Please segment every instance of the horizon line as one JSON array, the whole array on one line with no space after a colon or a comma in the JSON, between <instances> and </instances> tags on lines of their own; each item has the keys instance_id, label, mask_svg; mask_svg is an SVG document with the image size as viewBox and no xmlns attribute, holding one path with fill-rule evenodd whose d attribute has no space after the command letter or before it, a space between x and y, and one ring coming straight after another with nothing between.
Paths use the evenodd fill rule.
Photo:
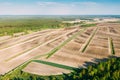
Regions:
<instances>
[{"instance_id":1,"label":"horizon line","mask_svg":"<svg viewBox=\"0 0 120 80\"><path fill-rule=\"evenodd\" d=\"M90 16L94 15L92 16L97 15L99 16L104 15L116 15L120 16L120 14L63 14L59 15L55 14L31 14L33 15L25 14L21 14L17 15L17 14L15 15L13 14L14 15L10 14L5 15L7 14L3 15L0 14L0 16L65 16L63 15L68 16L72 16L70 15L77 16L85 16L90 15Z\"/></svg>"}]
</instances>

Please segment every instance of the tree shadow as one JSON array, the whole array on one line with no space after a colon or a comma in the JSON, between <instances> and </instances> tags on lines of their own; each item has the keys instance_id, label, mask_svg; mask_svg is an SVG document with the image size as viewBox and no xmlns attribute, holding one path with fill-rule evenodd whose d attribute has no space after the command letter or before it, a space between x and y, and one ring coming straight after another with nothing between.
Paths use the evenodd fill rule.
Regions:
<instances>
[{"instance_id":1,"label":"tree shadow","mask_svg":"<svg viewBox=\"0 0 120 80\"><path fill-rule=\"evenodd\" d=\"M78 77L74 75L79 75L79 74L81 71L83 75L83 72L87 71L88 66L91 66L96 67L98 63L99 64L101 62L105 62L112 58L120 58L120 57L114 56L109 56L105 58L100 58L102 59L98 58L94 58L90 61L88 61L84 62L83 66L79 66L78 68L72 70L75 71L70 73L70 74L63 73L64 79L65 80L73 80L73 77ZM81 76L82 79L80 80L87 80L88 77L90 78L91 77L86 75L88 74L86 74L85 76ZM81 79L77 79L77 78L74 80L79 80Z\"/></svg>"},{"instance_id":2,"label":"tree shadow","mask_svg":"<svg viewBox=\"0 0 120 80\"><path fill-rule=\"evenodd\" d=\"M83 66L85 67L92 66L96 65L101 62L105 62L109 60L107 59L114 58L119 58L116 56L109 56L105 58L100 58L102 59L98 58L94 58L90 61L88 61L84 62Z\"/></svg>"}]
</instances>

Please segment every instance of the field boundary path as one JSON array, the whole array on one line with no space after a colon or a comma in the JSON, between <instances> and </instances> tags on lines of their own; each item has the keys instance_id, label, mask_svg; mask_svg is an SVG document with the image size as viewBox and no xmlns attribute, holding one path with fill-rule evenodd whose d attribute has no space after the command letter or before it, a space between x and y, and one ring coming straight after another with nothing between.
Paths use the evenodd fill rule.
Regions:
<instances>
[{"instance_id":1,"label":"field boundary path","mask_svg":"<svg viewBox=\"0 0 120 80\"><path fill-rule=\"evenodd\" d=\"M80 50L80 52L83 52L81 53L85 52L86 49L92 40L95 34L97 33L98 27L93 31L93 33L91 35L82 46Z\"/></svg>"}]
</instances>

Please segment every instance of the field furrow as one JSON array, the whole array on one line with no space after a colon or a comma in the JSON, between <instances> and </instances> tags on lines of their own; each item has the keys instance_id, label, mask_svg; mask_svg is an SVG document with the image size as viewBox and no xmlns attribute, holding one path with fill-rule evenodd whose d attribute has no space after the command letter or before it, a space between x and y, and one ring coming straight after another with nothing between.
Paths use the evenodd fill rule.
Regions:
<instances>
[{"instance_id":1,"label":"field furrow","mask_svg":"<svg viewBox=\"0 0 120 80\"><path fill-rule=\"evenodd\" d=\"M11 70L12 69L13 69L26 61L36 56L41 55L42 55L49 52L50 51L54 48L56 47L51 47L47 46L48 44L57 40L58 40L59 45L60 43L59 44L60 40L58 39L63 38L65 39L62 39L63 41L67 39L68 38L70 37L67 37L67 34L69 34L73 32L76 32L78 30L76 29L71 29L73 30L64 31L63 29L63 32L60 32L63 34L55 37L50 38L52 39L47 39L49 40L45 42L38 46L37 46L30 50L24 53L20 53L22 54L16 56L11 59L10 60L11 57L6 58L10 61L5 62L7 61L3 62L5 61L0 62L1 63L5 66L3 67L7 70L4 70L4 72L0 72L2 74L3 74ZM55 33L56 34L59 32Z\"/></svg>"},{"instance_id":2,"label":"field furrow","mask_svg":"<svg viewBox=\"0 0 120 80\"><path fill-rule=\"evenodd\" d=\"M34 38L36 38L43 35L47 34L48 32L52 32L52 30L50 31L51 30L46 30L44 31L36 32L32 34L24 35L25 36L15 37L14 39L14 37L10 39L3 41L0 42L0 49L8 48L12 46L17 45L21 43L25 42Z\"/></svg>"},{"instance_id":3,"label":"field furrow","mask_svg":"<svg viewBox=\"0 0 120 80\"><path fill-rule=\"evenodd\" d=\"M23 71L27 73L41 75L49 76L50 75L57 75L65 73L69 73L73 71L72 69L79 68L85 68L89 65L93 64L97 64L100 59L105 59L114 56L120 57L120 31L119 33L120 28L120 24L116 23L100 23L96 25L98 26L90 27L85 27L85 28L82 26L69 28L61 29L55 29L45 30L17 37L6 37L0 38L0 65L0 75L8 74L8 75L17 70ZM6 41L1 41L4 40Z\"/></svg>"},{"instance_id":4,"label":"field furrow","mask_svg":"<svg viewBox=\"0 0 120 80\"><path fill-rule=\"evenodd\" d=\"M36 38L33 38L33 39L27 41L19 44L17 44L8 48L4 48L4 49L0 50L0 54L1 56L0 56L1 58L0 58L0 61L2 61L2 57L5 57L4 59L7 59L9 57L9 58L13 58L13 57L18 56L21 54L30 50L33 49L35 47L40 45L46 41L48 41L48 40L45 40L46 36L48 38L48 36L54 36L55 37L60 35L59 32L57 31L57 34L56 34L56 32L46 33L46 35L45 36L43 35L43 36L40 36ZM58 33L59 35L57 35ZM11 54L10 56L9 54ZM8 54L9 56L7 56ZM62 34L62 33L61 34ZM50 40L50 39L49 39ZM5 57L6 56L6 57Z\"/></svg>"}]
</instances>

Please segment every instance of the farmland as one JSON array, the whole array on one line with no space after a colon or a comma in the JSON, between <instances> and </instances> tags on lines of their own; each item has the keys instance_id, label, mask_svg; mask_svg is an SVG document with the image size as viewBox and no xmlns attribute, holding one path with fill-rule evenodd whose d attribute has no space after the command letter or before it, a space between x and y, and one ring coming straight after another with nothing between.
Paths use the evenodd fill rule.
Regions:
<instances>
[{"instance_id":1,"label":"farmland","mask_svg":"<svg viewBox=\"0 0 120 80\"><path fill-rule=\"evenodd\" d=\"M30 31L35 30L38 32L34 32L27 34L21 35L16 37L10 36L9 35L10 34L14 35L15 32L11 32L12 30L7 31L2 32L0 32L1 34L2 35L8 35L7 36L0 37L0 65L0 75L1 75L0 79L7 80L12 79L23 73L25 75L31 74L36 75L45 76L58 75L62 75L63 73L70 74L74 69L79 68L87 68L90 62L94 64L98 64L100 63L94 60L100 60L105 58L109 58L110 56L115 57L120 57L120 23L107 23L91 24L77 25L73 26L73 24L69 24L73 27L63 27L60 26L60 22L59 21L54 24L49 24L44 26L50 26L55 25L55 29L52 28L46 29L41 30L42 28L37 29L32 27L32 26L33 25L39 26L37 24L33 24L35 22L31 23L30 28L28 28L22 30L17 32L24 32L26 32L23 30ZM21 24L21 21L19 21L14 24L9 29L15 28L13 27L20 22ZM27 23L24 25L23 26L27 26ZM68 25L64 24L64 26ZM54 22L49 22L51 23L55 22L53 21Z\"/></svg>"}]
</instances>

